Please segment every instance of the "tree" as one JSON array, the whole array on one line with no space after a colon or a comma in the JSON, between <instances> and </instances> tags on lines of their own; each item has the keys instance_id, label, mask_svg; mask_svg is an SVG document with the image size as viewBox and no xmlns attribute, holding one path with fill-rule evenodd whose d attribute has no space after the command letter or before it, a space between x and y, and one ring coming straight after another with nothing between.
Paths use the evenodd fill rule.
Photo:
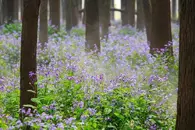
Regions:
<instances>
[{"instance_id":1,"label":"tree","mask_svg":"<svg viewBox=\"0 0 195 130\"><path fill-rule=\"evenodd\" d=\"M114 0L110 0L111 2L109 3L111 3L110 7L113 8L114 8L114 3L115 5L114 1L115 2ZM112 11L110 15L111 16L111 20L115 20L114 17L114 11Z\"/></svg>"},{"instance_id":2,"label":"tree","mask_svg":"<svg viewBox=\"0 0 195 130\"><path fill-rule=\"evenodd\" d=\"M128 17L129 26L130 24L133 28L135 25L135 0L127 0L127 6L126 6L128 11L128 15L129 19Z\"/></svg>"},{"instance_id":3,"label":"tree","mask_svg":"<svg viewBox=\"0 0 195 130\"><path fill-rule=\"evenodd\" d=\"M69 32L72 28L73 27L77 26L78 25L79 9L78 11L79 5L79 4L77 0L66 0L66 31Z\"/></svg>"},{"instance_id":4,"label":"tree","mask_svg":"<svg viewBox=\"0 0 195 130\"><path fill-rule=\"evenodd\" d=\"M127 1L128 0L121 0L121 9L122 9L125 11L121 13L122 26L128 25L129 24L128 21L128 13L127 6L128 8Z\"/></svg>"},{"instance_id":5,"label":"tree","mask_svg":"<svg viewBox=\"0 0 195 130\"><path fill-rule=\"evenodd\" d=\"M37 40L37 35L39 8L40 4L40 0L24 0L24 9L22 25L22 29L21 46L21 52L20 71L20 108L21 110L24 106L26 111L29 107L25 107L25 105L31 105L36 106L36 104L35 103L31 101L31 99L37 97L37 88L36 83L35 83L37 79L36 74L36 60ZM22 114L20 114L21 119L22 118Z\"/></svg>"},{"instance_id":6,"label":"tree","mask_svg":"<svg viewBox=\"0 0 195 130\"><path fill-rule=\"evenodd\" d=\"M72 28L72 13L71 4L71 0L66 0L66 8L65 6L66 12L65 10L66 16L66 31L69 32L70 32L70 31Z\"/></svg>"},{"instance_id":7,"label":"tree","mask_svg":"<svg viewBox=\"0 0 195 130\"><path fill-rule=\"evenodd\" d=\"M155 53L154 49L159 49L157 50L164 49L165 49L165 45L172 41L171 27L171 23L170 6L170 0L151 0L152 10L152 18L151 33L150 50L150 51L153 55L154 51ZM172 48L172 47L170 44L169 51L172 56L173 51Z\"/></svg>"},{"instance_id":8,"label":"tree","mask_svg":"<svg viewBox=\"0 0 195 130\"><path fill-rule=\"evenodd\" d=\"M144 18L143 5L143 0L137 0L137 28L139 31L143 31L144 29Z\"/></svg>"},{"instance_id":9,"label":"tree","mask_svg":"<svg viewBox=\"0 0 195 130\"><path fill-rule=\"evenodd\" d=\"M122 18L122 24L123 26L128 25L134 26L135 24L135 0L121 0L121 9L124 9L124 11L121 16Z\"/></svg>"},{"instance_id":10,"label":"tree","mask_svg":"<svg viewBox=\"0 0 195 130\"><path fill-rule=\"evenodd\" d=\"M16 20L18 20L19 10L19 0L14 0L14 15L13 19Z\"/></svg>"},{"instance_id":11,"label":"tree","mask_svg":"<svg viewBox=\"0 0 195 130\"><path fill-rule=\"evenodd\" d=\"M107 36L109 32L110 17L110 0L105 0L107 1L103 0L99 0L99 16L101 17L99 17L101 29L101 36L102 38L107 37Z\"/></svg>"},{"instance_id":12,"label":"tree","mask_svg":"<svg viewBox=\"0 0 195 130\"><path fill-rule=\"evenodd\" d=\"M47 43L48 41L48 22L47 17L48 11L47 7L48 9L48 0L41 0L40 11L40 26L39 37L39 41L42 45L42 50L44 47L46 42Z\"/></svg>"},{"instance_id":13,"label":"tree","mask_svg":"<svg viewBox=\"0 0 195 130\"><path fill-rule=\"evenodd\" d=\"M55 26L57 29L58 31L60 28L60 0L49 0L50 8L50 16L51 24Z\"/></svg>"},{"instance_id":14,"label":"tree","mask_svg":"<svg viewBox=\"0 0 195 130\"><path fill-rule=\"evenodd\" d=\"M99 13L98 0L86 0L85 2L86 6L85 4L86 21L86 42L85 47L87 52L93 51L96 50L96 46L97 48L97 52L100 52L100 47L99 30Z\"/></svg>"},{"instance_id":15,"label":"tree","mask_svg":"<svg viewBox=\"0 0 195 130\"><path fill-rule=\"evenodd\" d=\"M71 6L72 14L71 12L72 17L71 15L72 19L72 27L78 26L79 10L79 4L78 0L71 0Z\"/></svg>"},{"instance_id":16,"label":"tree","mask_svg":"<svg viewBox=\"0 0 195 130\"><path fill-rule=\"evenodd\" d=\"M0 25L4 24L3 23L3 11L2 0L0 0Z\"/></svg>"},{"instance_id":17,"label":"tree","mask_svg":"<svg viewBox=\"0 0 195 130\"><path fill-rule=\"evenodd\" d=\"M180 15L180 26L179 43L180 41L179 50L179 76L178 91L177 112L176 130L194 130L195 128L195 76L195 58L194 60L195 54L195 25L195 1L193 0L180 0L180 10L181 8Z\"/></svg>"},{"instance_id":18,"label":"tree","mask_svg":"<svg viewBox=\"0 0 195 130\"><path fill-rule=\"evenodd\" d=\"M14 19L14 0L7 0L7 13L8 23L12 23Z\"/></svg>"},{"instance_id":19,"label":"tree","mask_svg":"<svg viewBox=\"0 0 195 130\"><path fill-rule=\"evenodd\" d=\"M143 4L144 19L145 26L146 28L146 32L147 40L150 44L151 40L151 32L152 18L151 19L152 12L152 8L150 2L150 0L142 0Z\"/></svg>"}]
</instances>

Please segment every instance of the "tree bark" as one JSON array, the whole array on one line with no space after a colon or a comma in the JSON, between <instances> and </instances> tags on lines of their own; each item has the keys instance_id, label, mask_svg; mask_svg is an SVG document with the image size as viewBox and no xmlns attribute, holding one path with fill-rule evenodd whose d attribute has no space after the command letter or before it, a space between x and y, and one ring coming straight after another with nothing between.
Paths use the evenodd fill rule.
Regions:
<instances>
[{"instance_id":1,"label":"tree bark","mask_svg":"<svg viewBox=\"0 0 195 130\"><path fill-rule=\"evenodd\" d=\"M137 28L139 31L143 31L144 29L144 18L143 5L143 0L137 0Z\"/></svg>"},{"instance_id":2,"label":"tree bark","mask_svg":"<svg viewBox=\"0 0 195 130\"><path fill-rule=\"evenodd\" d=\"M37 40L37 34L38 18L39 12L40 0L25 0L24 3L24 15L22 23L22 28L21 47L21 53L20 72L20 108L21 110L24 106L25 105L31 105L36 106L36 104L35 103L31 101L31 99L37 97L37 87L35 82L37 81L37 78L35 74L31 74L31 76L29 76L29 73L36 73L36 60ZM25 107L25 111L26 110L31 107ZM28 91L31 90L35 92L36 93L30 92ZM20 114L21 119L22 118L22 114Z\"/></svg>"},{"instance_id":3,"label":"tree bark","mask_svg":"<svg viewBox=\"0 0 195 130\"><path fill-rule=\"evenodd\" d=\"M72 27L72 13L71 4L71 0L66 0L66 8L65 6L66 10L65 13L66 11L66 31L69 33Z\"/></svg>"},{"instance_id":4,"label":"tree bark","mask_svg":"<svg viewBox=\"0 0 195 130\"><path fill-rule=\"evenodd\" d=\"M78 26L79 10L78 8L79 6L78 0L71 0L71 6L72 14L71 12L72 16L71 15L72 19L72 27Z\"/></svg>"},{"instance_id":5,"label":"tree bark","mask_svg":"<svg viewBox=\"0 0 195 130\"><path fill-rule=\"evenodd\" d=\"M50 0L50 14L51 24L55 26L59 32L60 28L60 0Z\"/></svg>"},{"instance_id":6,"label":"tree bark","mask_svg":"<svg viewBox=\"0 0 195 130\"><path fill-rule=\"evenodd\" d=\"M94 51L100 52L100 41L99 36L100 38L99 33L99 13L98 0L86 0L85 4L86 10L85 9L86 17L86 41L85 48L87 52Z\"/></svg>"},{"instance_id":7,"label":"tree bark","mask_svg":"<svg viewBox=\"0 0 195 130\"><path fill-rule=\"evenodd\" d=\"M13 19L16 20L18 20L19 8L19 0L14 0L14 15Z\"/></svg>"},{"instance_id":8,"label":"tree bark","mask_svg":"<svg viewBox=\"0 0 195 130\"><path fill-rule=\"evenodd\" d=\"M151 14L152 16L152 8L150 2L150 0L142 0L143 4L144 19L145 26L146 28L146 34L148 43L150 44L151 40L151 31L152 19Z\"/></svg>"},{"instance_id":9,"label":"tree bark","mask_svg":"<svg viewBox=\"0 0 195 130\"><path fill-rule=\"evenodd\" d=\"M23 0L20 0L20 13L21 11L20 18L22 21L23 17Z\"/></svg>"},{"instance_id":10,"label":"tree bark","mask_svg":"<svg viewBox=\"0 0 195 130\"><path fill-rule=\"evenodd\" d=\"M129 18L128 17L128 22L130 26L134 27L135 25L135 0L127 0L127 7L126 5L127 9Z\"/></svg>"},{"instance_id":11,"label":"tree bark","mask_svg":"<svg viewBox=\"0 0 195 130\"><path fill-rule=\"evenodd\" d=\"M109 32L110 16L110 0L105 0L107 1L103 0L99 0L99 14L100 18L99 16L101 31L101 37L104 38L106 37L106 40Z\"/></svg>"},{"instance_id":12,"label":"tree bark","mask_svg":"<svg viewBox=\"0 0 195 130\"><path fill-rule=\"evenodd\" d=\"M7 0L7 13L8 23L12 23L14 19L14 0Z\"/></svg>"},{"instance_id":13,"label":"tree bark","mask_svg":"<svg viewBox=\"0 0 195 130\"><path fill-rule=\"evenodd\" d=\"M177 113L176 130L194 130L195 128L195 58L194 60L195 54L195 5L195 1L191 0L180 0L180 10L181 8L180 15L180 32L179 36L180 40L179 49L179 80L177 108Z\"/></svg>"},{"instance_id":14,"label":"tree bark","mask_svg":"<svg viewBox=\"0 0 195 130\"><path fill-rule=\"evenodd\" d=\"M155 53L154 49L161 50L159 49L163 49L167 48L164 46L168 44L168 42L172 42L171 25L170 5L170 0L160 0L162 1L157 0L153 0L151 1L152 7L152 25L151 36L150 51L152 54ZM169 48L168 48L171 55L173 54L172 46L171 44Z\"/></svg>"},{"instance_id":15,"label":"tree bark","mask_svg":"<svg viewBox=\"0 0 195 130\"><path fill-rule=\"evenodd\" d=\"M110 15L111 16L111 20L115 20L114 17L114 12L112 11ZM110 7L113 8L114 8L114 0L111 0L111 2Z\"/></svg>"},{"instance_id":16,"label":"tree bark","mask_svg":"<svg viewBox=\"0 0 195 130\"><path fill-rule=\"evenodd\" d=\"M3 6L2 3L3 5L2 0L0 0L0 27L3 23Z\"/></svg>"},{"instance_id":17,"label":"tree bark","mask_svg":"<svg viewBox=\"0 0 195 130\"><path fill-rule=\"evenodd\" d=\"M127 6L128 8L127 1L128 0L121 0L121 9L124 9L124 11L125 12L121 13L122 27L123 26L130 24L128 22L128 10Z\"/></svg>"},{"instance_id":18,"label":"tree bark","mask_svg":"<svg viewBox=\"0 0 195 130\"><path fill-rule=\"evenodd\" d=\"M65 23L66 19L66 0L62 0L62 13L63 23Z\"/></svg>"},{"instance_id":19,"label":"tree bark","mask_svg":"<svg viewBox=\"0 0 195 130\"><path fill-rule=\"evenodd\" d=\"M39 42L41 43L42 49L45 47L45 43L49 42L48 41L48 22L47 18L48 14L48 0L41 0L40 11L40 23L39 38Z\"/></svg>"}]
</instances>

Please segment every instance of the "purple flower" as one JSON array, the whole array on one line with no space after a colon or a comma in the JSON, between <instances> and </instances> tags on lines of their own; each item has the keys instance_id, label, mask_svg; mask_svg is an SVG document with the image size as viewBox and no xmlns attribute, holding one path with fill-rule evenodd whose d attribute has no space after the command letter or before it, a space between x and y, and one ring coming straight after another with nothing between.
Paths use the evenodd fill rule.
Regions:
<instances>
[{"instance_id":1,"label":"purple flower","mask_svg":"<svg viewBox=\"0 0 195 130\"><path fill-rule=\"evenodd\" d=\"M92 116L96 114L96 110L93 108L88 108L89 114Z\"/></svg>"},{"instance_id":2,"label":"purple flower","mask_svg":"<svg viewBox=\"0 0 195 130\"><path fill-rule=\"evenodd\" d=\"M76 119L72 117L71 117L67 119L65 119L66 124L68 125L72 124L72 122Z\"/></svg>"}]
</instances>

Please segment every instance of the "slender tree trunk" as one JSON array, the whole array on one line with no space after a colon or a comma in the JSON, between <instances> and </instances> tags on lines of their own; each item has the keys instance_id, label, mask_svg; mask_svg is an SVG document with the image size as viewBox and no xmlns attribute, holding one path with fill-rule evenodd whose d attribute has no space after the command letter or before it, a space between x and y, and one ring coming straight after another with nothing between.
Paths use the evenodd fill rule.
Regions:
<instances>
[{"instance_id":1,"label":"slender tree trunk","mask_svg":"<svg viewBox=\"0 0 195 130\"><path fill-rule=\"evenodd\" d=\"M153 0L151 1L152 7L152 25L151 36L150 51L153 55L154 51L155 53L154 49L159 49L157 50L164 49L165 49L165 45L169 44L168 43L168 42L172 42L171 27L171 23L170 6L170 0L160 0L162 1L157 0ZM170 45L169 50L169 51L172 56L173 51L172 49L172 45Z\"/></svg>"},{"instance_id":2,"label":"slender tree trunk","mask_svg":"<svg viewBox=\"0 0 195 130\"><path fill-rule=\"evenodd\" d=\"M69 33L72 27L72 11L71 6L72 6L71 4L71 0L66 0L66 12L65 10L66 14L66 31Z\"/></svg>"},{"instance_id":3,"label":"slender tree trunk","mask_svg":"<svg viewBox=\"0 0 195 130\"><path fill-rule=\"evenodd\" d=\"M71 12L72 18L72 27L78 26L78 19L79 17L78 10L79 12L78 7L78 0L71 0L71 6L72 14Z\"/></svg>"},{"instance_id":4,"label":"slender tree trunk","mask_svg":"<svg viewBox=\"0 0 195 130\"><path fill-rule=\"evenodd\" d=\"M65 23L66 19L66 0L62 0L62 13L63 23Z\"/></svg>"},{"instance_id":5,"label":"slender tree trunk","mask_svg":"<svg viewBox=\"0 0 195 130\"><path fill-rule=\"evenodd\" d=\"M100 41L99 36L100 38L99 33L99 13L98 0L86 0L85 6L86 12L86 43L85 47L87 52L93 51L96 50L98 52L100 52Z\"/></svg>"},{"instance_id":6,"label":"slender tree trunk","mask_svg":"<svg viewBox=\"0 0 195 130\"><path fill-rule=\"evenodd\" d=\"M78 0L78 11L82 9L82 0ZM82 14L77 12L79 16L79 22L82 18Z\"/></svg>"},{"instance_id":7,"label":"slender tree trunk","mask_svg":"<svg viewBox=\"0 0 195 130\"><path fill-rule=\"evenodd\" d=\"M176 3L176 1L178 0L172 0L172 19L175 21L177 18Z\"/></svg>"},{"instance_id":8,"label":"slender tree trunk","mask_svg":"<svg viewBox=\"0 0 195 130\"><path fill-rule=\"evenodd\" d=\"M19 0L14 0L14 15L13 19L16 20L18 20L19 8Z\"/></svg>"},{"instance_id":9,"label":"slender tree trunk","mask_svg":"<svg viewBox=\"0 0 195 130\"><path fill-rule=\"evenodd\" d=\"M151 15L152 15L151 9L152 11L151 7L152 9L150 2L150 0L142 0L143 4L144 19L145 26L146 28L146 32L147 40L149 43L150 45L151 39L151 31L152 19Z\"/></svg>"},{"instance_id":10,"label":"slender tree trunk","mask_svg":"<svg viewBox=\"0 0 195 130\"><path fill-rule=\"evenodd\" d=\"M179 39L180 37L179 52L179 81L178 94L177 109L177 113L176 130L195 130L195 58L194 60L195 54L195 5L195 1L193 0L180 0L180 10L181 8L180 15L180 34Z\"/></svg>"},{"instance_id":11,"label":"slender tree trunk","mask_svg":"<svg viewBox=\"0 0 195 130\"><path fill-rule=\"evenodd\" d=\"M127 7L126 5L127 9L129 18L128 17L129 21L128 19L129 25L131 25L133 28L135 25L135 0L127 0Z\"/></svg>"},{"instance_id":12,"label":"slender tree trunk","mask_svg":"<svg viewBox=\"0 0 195 130\"><path fill-rule=\"evenodd\" d=\"M110 15L111 16L111 20L115 20L114 17L114 11L112 11ZM114 0L111 0L111 8L114 8Z\"/></svg>"},{"instance_id":13,"label":"slender tree trunk","mask_svg":"<svg viewBox=\"0 0 195 130\"><path fill-rule=\"evenodd\" d=\"M57 30L61 29L60 28L60 0L50 0L50 14L51 24L55 26L56 26Z\"/></svg>"},{"instance_id":14,"label":"slender tree trunk","mask_svg":"<svg viewBox=\"0 0 195 130\"><path fill-rule=\"evenodd\" d=\"M48 41L48 22L47 18L48 14L48 0L41 0L40 11L40 24L39 37L39 41L42 45L42 50L45 46L45 43L49 42Z\"/></svg>"},{"instance_id":15,"label":"slender tree trunk","mask_svg":"<svg viewBox=\"0 0 195 130\"><path fill-rule=\"evenodd\" d=\"M139 31L143 31L144 29L144 18L143 5L143 0L137 0L137 28Z\"/></svg>"},{"instance_id":16,"label":"slender tree trunk","mask_svg":"<svg viewBox=\"0 0 195 130\"><path fill-rule=\"evenodd\" d=\"M22 21L23 17L23 0L20 0L20 13L21 11L20 18Z\"/></svg>"},{"instance_id":17,"label":"slender tree trunk","mask_svg":"<svg viewBox=\"0 0 195 130\"><path fill-rule=\"evenodd\" d=\"M105 0L107 1L103 0L99 0L99 16L101 17L99 17L101 28L101 36L102 38L106 37L106 40L109 32L110 17L110 0Z\"/></svg>"},{"instance_id":18,"label":"slender tree trunk","mask_svg":"<svg viewBox=\"0 0 195 130\"><path fill-rule=\"evenodd\" d=\"M34 73L36 73L36 60L37 40L37 34L38 18L39 12L40 0L25 0L24 3L24 15L22 23L22 28L21 47L21 53L20 72L20 108L21 110L24 106L26 111L29 107L25 107L25 105L31 105L36 106L36 104L30 100L33 98L36 98L37 96L37 87L35 82L37 81L37 78L35 74L31 74ZM22 114L20 114L21 119L22 118ZM33 91L35 92L30 92L30 90Z\"/></svg>"},{"instance_id":19,"label":"slender tree trunk","mask_svg":"<svg viewBox=\"0 0 195 130\"><path fill-rule=\"evenodd\" d=\"M2 0L0 0L0 27L3 23L3 6L2 3L3 5Z\"/></svg>"},{"instance_id":20,"label":"slender tree trunk","mask_svg":"<svg viewBox=\"0 0 195 130\"><path fill-rule=\"evenodd\" d=\"M7 0L7 11L8 23L12 23L14 19L14 0Z\"/></svg>"},{"instance_id":21,"label":"slender tree trunk","mask_svg":"<svg viewBox=\"0 0 195 130\"><path fill-rule=\"evenodd\" d=\"M126 4L128 4L127 0L121 0L121 9L124 9L124 12L121 13L122 25L123 26L130 24L128 22L128 7L127 9L128 5Z\"/></svg>"}]
</instances>

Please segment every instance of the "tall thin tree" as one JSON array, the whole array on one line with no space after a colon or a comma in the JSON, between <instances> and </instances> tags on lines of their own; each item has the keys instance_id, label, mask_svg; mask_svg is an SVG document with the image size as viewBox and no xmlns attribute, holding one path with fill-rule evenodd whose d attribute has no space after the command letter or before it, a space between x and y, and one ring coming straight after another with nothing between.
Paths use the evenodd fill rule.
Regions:
<instances>
[{"instance_id":1,"label":"tall thin tree","mask_svg":"<svg viewBox=\"0 0 195 130\"><path fill-rule=\"evenodd\" d=\"M195 5L195 1L193 0L180 0L180 3L179 3L181 11L180 12L180 21L179 48L179 73L178 94L177 109L177 113L176 130L194 130L195 128L195 58L194 60L195 54Z\"/></svg>"},{"instance_id":2,"label":"tall thin tree","mask_svg":"<svg viewBox=\"0 0 195 130\"><path fill-rule=\"evenodd\" d=\"M107 40L107 36L109 32L110 17L110 0L105 0L107 1L103 0L99 0L99 14L100 18L99 16L101 31L101 36L102 38L106 37Z\"/></svg>"},{"instance_id":3,"label":"tall thin tree","mask_svg":"<svg viewBox=\"0 0 195 130\"><path fill-rule=\"evenodd\" d=\"M37 67L36 60L37 40L37 39L38 17L39 13L40 0L24 0L23 7L24 5L24 11L22 24L22 28L21 47L21 52L20 71L20 109L24 108L23 107L27 110L31 106L27 106L25 107L25 105L31 105L35 106L36 105L35 103L31 101L31 99L36 97L37 96L37 92L36 79L37 81L36 74L36 65ZM20 115L22 119L22 114L20 114Z\"/></svg>"},{"instance_id":4,"label":"tall thin tree","mask_svg":"<svg viewBox=\"0 0 195 130\"><path fill-rule=\"evenodd\" d=\"M100 46L99 25L99 13L98 0L86 0L85 5L86 13L85 11L86 15L86 42L85 47L87 52L94 51L96 50L98 53L100 50Z\"/></svg>"},{"instance_id":5,"label":"tall thin tree","mask_svg":"<svg viewBox=\"0 0 195 130\"><path fill-rule=\"evenodd\" d=\"M167 45L170 41L170 43L172 42L171 25L171 21L170 0L151 0L152 10L152 17L151 34L150 51L153 55L154 49L158 49L158 50L167 48L164 46ZM169 49L170 54L172 55L173 51L172 49L172 45L170 45L168 49Z\"/></svg>"},{"instance_id":6,"label":"tall thin tree","mask_svg":"<svg viewBox=\"0 0 195 130\"><path fill-rule=\"evenodd\" d=\"M58 31L60 28L60 0L49 0L50 8L50 16L51 24L55 26L57 29Z\"/></svg>"},{"instance_id":7,"label":"tall thin tree","mask_svg":"<svg viewBox=\"0 0 195 130\"><path fill-rule=\"evenodd\" d=\"M48 16L48 0L41 0L40 11L40 23L39 38L39 42L41 43L42 49L45 47L45 43L49 42L48 41L48 18L47 20Z\"/></svg>"},{"instance_id":8,"label":"tall thin tree","mask_svg":"<svg viewBox=\"0 0 195 130\"><path fill-rule=\"evenodd\" d=\"M139 31L143 31L144 29L144 18L143 5L143 0L137 0L137 28Z\"/></svg>"},{"instance_id":9,"label":"tall thin tree","mask_svg":"<svg viewBox=\"0 0 195 130\"><path fill-rule=\"evenodd\" d=\"M144 22L146 29L147 42L150 43L151 41L151 31L152 19L151 14L152 16L152 8L150 2L150 0L142 0L143 4L144 19Z\"/></svg>"}]
</instances>

